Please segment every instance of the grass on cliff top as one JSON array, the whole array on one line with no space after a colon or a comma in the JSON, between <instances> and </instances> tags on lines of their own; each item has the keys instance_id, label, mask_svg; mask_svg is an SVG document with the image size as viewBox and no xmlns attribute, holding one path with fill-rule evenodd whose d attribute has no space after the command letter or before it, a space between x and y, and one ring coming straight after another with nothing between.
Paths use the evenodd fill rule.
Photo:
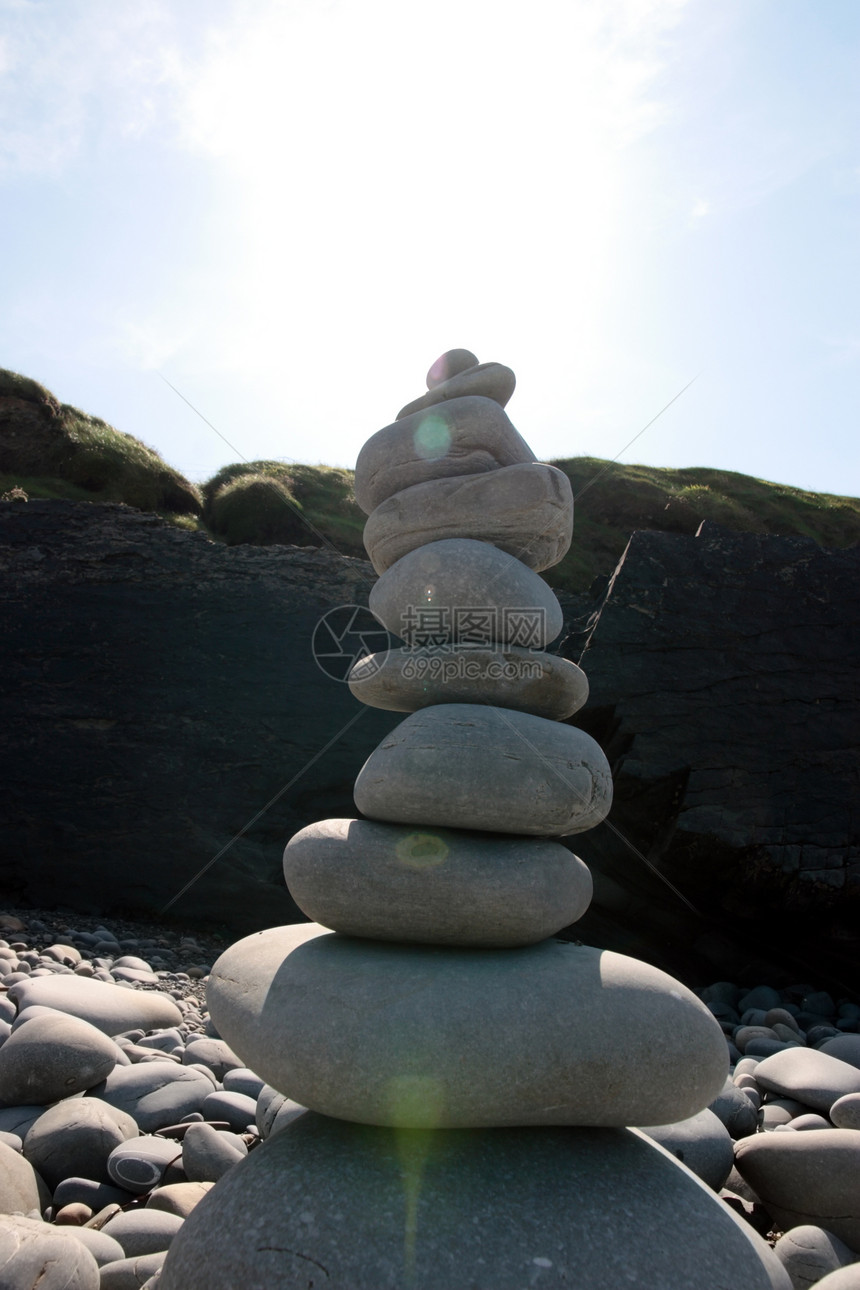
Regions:
<instances>
[{"instance_id":1,"label":"grass on cliff top","mask_svg":"<svg viewBox=\"0 0 860 1290\"><path fill-rule=\"evenodd\" d=\"M365 557L362 534L365 517L353 497L353 472L333 467L291 464L275 461L257 461L226 466L203 486L203 518L211 532L229 545L246 544L276 544L323 545L323 538L345 554Z\"/></svg>"},{"instance_id":2,"label":"grass on cliff top","mask_svg":"<svg viewBox=\"0 0 860 1290\"><path fill-rule=\"evenodd\" d=\"M815 493L733 472L700 467L675 469L613 463L590 457L576 457L552 462L570 477L575 499L574 543L564 560L543 575L557 590L586 591L595 577L611 574L634 529L694 534L703 520L711 520L731 530L812 538L822 546L845 547L860 541L860 499Z\"/></svg>"},{"instance_id":3,"label":"grass on cliff top","mask_svg":"<svg viewBox=\"0 0 860 1290\"><path fill-rule=\"evenodd\" d=\"M43 386L14 372L0 369L0 470L5 488L18 486L34 497L65 497L73 500L120 501L143 510L194 515L202 510L201 492L141 441L72 406L60 403Z\"/></svg>"}]
</instances>

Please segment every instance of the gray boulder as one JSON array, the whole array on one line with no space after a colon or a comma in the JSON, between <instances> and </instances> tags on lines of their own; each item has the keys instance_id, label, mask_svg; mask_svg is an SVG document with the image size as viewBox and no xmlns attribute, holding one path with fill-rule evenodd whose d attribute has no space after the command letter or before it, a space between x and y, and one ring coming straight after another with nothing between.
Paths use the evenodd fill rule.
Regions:
<instances>
[{"instance_id":1,"label":"gray boulder","mask_svg":"<svg viewBox=\"0 0 860 1290\"><path fill-rule=\"evenodd\" d=\"M391 711L412 712L428 706L447 703L476 703L523 711L552 720L564 720L585 705L588 695L588 683L584 672L568 660L545 652L512 646L472 647L454 647L401 649L367 655L354 664L349 674L349 690L361 703Z\"/></svg>"},{"instance_id":2,"label":"gray boulder","mask_svg":"<svg viewBox=\"0 0 860 1290\"><path fill-rule=\"evenodd\" d=\"M426 393L402 408L398 414L398 420L447 400L468 396L478 396L491 399L503 407L508 403L515 389L516 379L511 369L499 363L489 362L472 366L457 373L453 373L444 381L433 385Z\"/></svg>"},{"instance_id":3,"label":"gray boulder","mask_svg":"<svg viewBox=\"0 0 860 1290\"><path fill-rule=\"evenodd\" d=\"M860 1253L860 1134L853 1130L831 1129L797 1133L789 1131L758 1134L735 1143L735 1166L748 1182L776 1221L784 1230L806 1224L823 1227Z\"/></svg>"},{"instance_id":4,"label":"gray boulder","mask_svg":"<svg viewBox=\"0 0 860 1290\"><path fill-rule=\"evenodd\" d=\"M355 782L354 795L357 808L371 819L430 827L445 827L537 836L562 836L590 830L608 814L612 799L612 780L608 763L598 744L578 728L517 711L466 704L448 704L422 709L400 723L366 761Z\"/></svg>"},{"instance_id":5,"label":"gray boulder","mask_svg":"<svg viewBox=\"0 0 860 1290\"><path fill-rule=\"evenodd\" d=\"M99 1266L90 1251L67 1230L25 1216L0 1214L0 1285L6 1290L25 1290L38 1286L38 1290L100 1290Z\"/></svg>"},{"instance_id":6,"label":"gray boulder","mask_svg":"<svg viewBox=\"0 0 860 1290\"><path fill-rule=\"evenodd\" d=\"M390 495L429 479L476 474L507 466L535 461L535 455L516 430L501 407L493 400L478 395L445 400L442 406L408 415L379 431L364 443L356 461L354 487L356 502L368 515Z\"/></svg>"},{"instance_id":7,"label":"gray boulder","mask_svg":"<svg viewBox=\"0 0 860 1290\"><path fill-rule=\"evenodd\" d=\"M483 647L495 643L542 649L559 635L564 620L557 597L540 577L515 557L487 543L465 538L454 538L428 543L406 554L386 571L372 589L368 601L370 610L388 631L418 648L450 643L467 643Z\"/></svg>"},{"instance_id":8,"label":"gray boulder","mask_svg":"<svg viewBox=\"0 0 860 1290\"><path fill-rule=\"evenodd\" d=\"M724 1037L710 1013L684 986L643 962L555 939L520 949L484 950L400 945L349 938L312 925L269 929L234 944L214 965L206 994L217 1029L263 1078L297 1102L325 1114L366 1123L432 1127L569 1124L610 1125L674 1122L702 1110L722 1088L728 1064Z\"/></svg>"},{"instance_id":9,"label":"gray boulder","mask_svg":"<svg viewBox=\"0 0 860 1290\"><path fill-rule=\"evenodd\" d=\"M598 1290L634 1284L653 1290L685 1290L700 1283L704 1271L711 1283L753 1290L791 1290L788 1277L763 1240L674 1159L635 1131L519 1128L431 1133L372 1129L308 1113L249 1156L197 1206L171 1244L158 1290L251 1290L321 1281L332 1290L400 1290L405 1285L437 1290L469 1285L518 1290L527 1285Z\"/></svg>"},{"instance_id":10,"label":"gray boulder","mask_svg":"<svg viewBox=\"0 0 860 1290\"><path fill-rule=\"evenodd\" d=\"M537 573L558 563L570 547L573 529L573 499L569 477L553 466L537 463L525 463L475 475L428 480L392 495L373 510L365 526L363 540L374 568L380 575L406 554L424 544L445 539L465 538L485 541L514 556Z\"/></svg>"},{"instance_id":11,"label":"gray boulder","mask_svg":"<svg viewBox=\"0 0 860 1290\"><path fill-rule=\"evenodd\" d=\"M284 875L298 906L314 921L345 934L376 939L473 946L512 946L539 942L577 920L587 908L593 890L587 867L561 844L543 839L440 829L413 828L364 820L321 820L292 837L284 852Z\"/></svg>"}]
</instances>

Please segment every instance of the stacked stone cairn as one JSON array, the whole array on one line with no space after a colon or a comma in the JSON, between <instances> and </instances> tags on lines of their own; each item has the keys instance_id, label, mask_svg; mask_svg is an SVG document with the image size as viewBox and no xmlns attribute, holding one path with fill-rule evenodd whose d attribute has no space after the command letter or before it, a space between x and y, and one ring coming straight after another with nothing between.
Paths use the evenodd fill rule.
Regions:
<instances>
[{"instance_id":1,"label":"stacked stone cairn","mask_svg":"<svg viewBox=\"0 0 860 1290\"><path fill-rule=\"evenodd\" d=\"M378 574L369 608L405 646L360 660L350 675L351 691L364 703L408 714L365 762L354 787L361 819L325 819L292 838L283 857L287 884L311 924L272 928L238 941L215 963L206 992L213 1025L246 1065L284 1095L288 1123L230 1173L193 1211L170 1248L159 1290L231 1290L254 1287L447 1290L641 1286L651 1290L686 1290L699 1282L748 1290L788 1288L785 1273L763 1241L674 1157L630 1125L665 1125L696 1115L721 1092L728 1055L720 1025L690 990L646 963L555 936L585 913L593 892L589 869L559 839L595 827L611 807L611 775L600 746L566 720L587 700L587 682L577 666L544 650L562 629L562 608L539 572L559 562L572 542L573 500L566 475L536 459L503 410L516 383L510 369L456 349L436 361L427 377L428 391L363 446L354 473L356 498L368 515L364 542Z\"/></svg>"}]
</instances>

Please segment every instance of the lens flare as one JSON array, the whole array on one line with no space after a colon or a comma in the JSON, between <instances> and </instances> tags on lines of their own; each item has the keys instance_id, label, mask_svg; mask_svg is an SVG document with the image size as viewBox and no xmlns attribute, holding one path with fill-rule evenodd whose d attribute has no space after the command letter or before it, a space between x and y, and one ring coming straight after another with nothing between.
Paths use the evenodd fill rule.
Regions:
<instances>
[{"instance_id":1,"label":"lens flare","mask_svg":"<svg viewBox=\"0 0 860 1290\"><path fill-rule=\"evenodd\" d=\"M399 862L405 867L417 870L423 870L437 867L445 861L449 851L447 844L438 836L427 833L413 833L400 840L395 847L395 853Z\"/></svg>"},{"instance_id":2,"label":"lens flare","mask_svg":"<svg viewBox=\"0 0 860 1290\"><path fill-rule=\"evenodd\" d=\"M436 414L430 414L421 420L414 433L414 447L419 457L430 460L435 460L446 455L450 446L452 437L450 430L444 418Z\"/></svg>"}]
</instances>

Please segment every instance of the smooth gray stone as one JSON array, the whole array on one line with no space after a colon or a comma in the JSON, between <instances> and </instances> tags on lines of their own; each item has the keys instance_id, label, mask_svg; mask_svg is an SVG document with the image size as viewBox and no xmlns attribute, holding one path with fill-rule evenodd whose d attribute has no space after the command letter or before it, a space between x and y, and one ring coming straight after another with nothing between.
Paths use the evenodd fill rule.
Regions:
<instances>
[{"instance_id":1,"label":"smooth gray stone","mask_svg":"<svg viewBox=\"0 0 860 1290\"><path fill-rule=\"evenodd\" d=\"M452 647L436 649L398 649L364 656L352 668L347 679L353 696L366 705L392 711L411 712L433 705L448 703L476 703L523 711L552 720L565 720L585 705L588 695L588 682L584 672L573 662L552 654L516 647L482 647Z\"/></svg>"},{"instance_id":2,"label":"smooth gray stone","mask_svg":"<svg viewBox=\"0 0 860 1290\"><path fill-rule=\"evenodd\" d=\"M216 1090L207 1096L201 1109L206 1120L214 1122L227 1122L235 1133L242 1133L251 1125L255 1125L256 1100L241 1093Z\"/></svg>"},{"instance_id":3,"label":"smooth gray stone","mask_svg":"<svg viewBox=\"0 0 860 1290\"><path fill-rule=\"evenodd\" d=\"M206 1181L187 1181L160 1186L152 1192L146 1203L147 1208L159 1209L186 1218L214 1183Z\"/></svg>"},{"instance_id":4,"label":"smooth gray stone","mask_svg":"<svg viewBox=\"0 0 860 1290\"><path fill-rule=\"evenodd\" d=\"M182 1015L174 1001L164 994L153 991L132 990L73 975L63 976L52 975L16 983L8 992L20 1010L31 1005L46 1006L85 1020L106 1034L113 1035L138 1027L147 1030L181 1024Z\"/></svg>"},{"instance_id":5,"label":"smooth gray stone","mask_svg":"<svg viewBox=\"0 0 860 1290\"><path fill-rule=\"evenodd\" d=\"M794 1047L765 1058L756 1069L755 1078L758 1084L765 1089L797 1100L807 1107L827 1115L833 1102L848 1093L860 1092L860 1070L837 1058L809 1048Z\"/></svg>"},{"instance_id":6,"label":"smooth gray stone","mask_svg":"<svg viewBox=\"0 0 860 1290\"><path fill-rule=\"evenodd\" d=\"M778 1225L784 1230L806 1223L823 1227L860 1253L860 1133L846 1129L831 1129L805 1133L787 1132L756 1134L735 1144L735 1166L757 1194Z\"/></svg>"},{"instance_id":7,"label":"smooth gray stone","mask_svg":"<svg viewBox=\"0 0 860 1290\"><path fill-rule=\"evenodd\" d=\"M707 1272L708 1284L755 1290L791 1290L788 1277L763 1240L674 1159L636 1131L557 1128L422 1132L372 1129L308 1113L250 1155L198 1205L169 1249L158 1290L230 1290L318 1284L333 1290L439 1290L479 1286L483 1290L522 1290L526 1286L604 1290L633 1285L653 1290L690 1290Z\"/></svg>"},{"instance_id":8,"label":"smooth gray stone","mask_svg":"<svg viewBox=\"0 0 860 1290\"><path fill-rule=\"evenodd\" d=\"M214 964L206 996L218 1029L260 1075L302 1105L329 1115L367 1123L430 1127L476 1127L521 1124L591 1124L669 1123L695 1114L722 1089L727 1065L725 1042L717 1022L688 989L654 967L624 956L554 939L520 949L484 950L400 945L349 938L309 923L265 930L235 943Z\"/></svg>"},{"instance_id":9,"label":"smooth gray stone","mask_svg":"<svg viewBox=\"0 0 860 1290\"><path fill-rule=\"evenodd\" d=\"M228 1071L239 1068L244 1064L224 1041L200 1035L189 1036L182 1058L183 1065L197 1064L205 1066L210 1069L218 1081L222 1080Z\"/></svg>"},{"instance_id":10,"label":"smooth gray stone","mask_svg":"<svg viewBox=\"0 0 860 1290\"><path fill-rule=\"evenodd\" d=\"M76 1240L68 1228L58 1227L25 1216L0 1214L0 1287L4 1290L30 1290L31 1286L43 1290L100 1290L99 1267L94 1257L82 1242Z\"/></svg>"},{"instance_id":11,"label":"smooth gray stone","mask_svg":"<svg viewBox=\"0 0 860 1290\"><path fill-rule=\"evenodd\" d=\"M279 1106L271 1124L270 1136L276 1134L298 1117L307 1113L307 1108L290 1099L286 1099Z\"/></svg>"},{"instance_id":12,"label":"smooth gray stone","mask_svg":"<svg viewBox=\"0 0 860 1290\"><path fill-rule=\"evenodd\" d=\"M253 1072L244 1066L226 1071L222 1081L224 1090L230 1092L239 1092L254 1099L255 1103L260 1093L265 1086L265 1082Z\"/></svg>"},{"instance_id":13,"label":"smooth gray stone","mask_svg":"<svg viewBox=\"0 0 860 1290\"><path fill-rule=\"evenodd\" d=\"M214 1183L248 1154L246 1144L236 1133L218 1131L208 1123L190 1126L182 1142L182 1165L189 1181Z\"/></svg>"},{"instance_id":14,"label":"smooth gray stone","mask_svg":"<svg viewBox=\"0 0 860 1290\"><path fill-rule=\"evenodd\" d=\"M390 495L429 479L474 474L536 460L535 455L516 430L499 404L488 398L471 396L446 401L432 409L423 410L398 420L372 435L361 448L355 465L354 490L357 503L368 515Z\"/></svg>"},{"instance_id":15,"label":"smooth gray stone","mask_svg":"<svg viewBox=\"0 0 860 1290\"><path fill-rule=\"evenodd\" d=\"M29 1128L47 1107L40 1105L18 1105L16 1106L0 1108L0 1130L12 1133L19 1137L23 1140Z\"/></svg>"},{"instance_id":16,"label":"smooth gray stone","mask_svg":"<svg viewBox=\"0 0 860 1290\"><path fill-rule=\"evenodd\" d=\"M81 1203L87 1205L96 1213L110 1204L117 1204L124 1206L134 1199L133 1194L124 1188L116 1187L108 1183L97 1182L92 1179L72 1176L62 1180L55 1189L53 1195L53 1203L55 1210L72 1203Z\"/></svg>"},{"instance_id":17,"label":"smooth gray stone","mask_svg":"<svg viewBox=\"0 0 860 1290\"><path fill-rule=\"evenodd\" d=\"M288 1099L281 1093L266 1083L257 1098L255 1120L256 1127L262 1139L266 1139L269 1135L274 1120L280 1108Z\"/></svg>"},{"instance_id":18,"label":"smooth gray stone","mask_svg":"<svg viewBox=\"0 0 860 1290\"><path fill-rule=\"evenodd\" d=\"M851 1093L842 1096L833 1103L830 1109L829 1116L835 1126L847 1129L860 1130L860 1093Z\"/></svg>"},{"instance_id":19,"label":"smooth gray stone","mask_svg":"<svg viewBox=\"0 0 860 1290\"><path fill-rule=\"evenodd\" d=\"M790 1122L791 1128L796 1131L802 1131L834 1127L828 1119L817 1113L811 1112L802 1114L793 1118Z\"/></svg>"},{"instance_id":20,"label":"smooth gray stone","mask_svg":"<svg viewBox=\"0 0 860 1290\"><path fill-rule=\"evenodd\" d=\"M772 1008L782 1006L782 995L772 987L767 985L759 985L742 994L738 1000L738 1010L741 1014L750 1009L762 1009L766 1011Z\"/></svg>"},{"instance_id":21,"label":"smooth gray stone","mask_svg":"<svg viewBox=\"0 0 860 1290\"><path fill-rule=\"evenodd\" d=\"M539 839L450 830L407 827L364 820L336 819L313 823L292 837L283 854L284 876L293 899L312 920L342 933L374 939L468 946L501 947L537 943L579 919L590 905L593 883L587 866L560 843Z\"/></svg>"},{"instance_id":22,"label":"smooth gray stone","mask_svg":"<svg viewBox=\"0 0 860 1290\"><path fill-rule=\"evenodd\" d=\"M456 348L445 352L436 359L426 374L426 385L428 390L436 387L462 372L479 364L478 358L472 352L462 348Z\"/></svg>"},{"instance_id":23,"label":"smooth gray stone","mask_svg":"<svg viewBox=\"0 0 860 1290\"><path fill-rule=\"evenodd\" d=\"M166 1251L160 1251L131 1258L125 1258L102 1267L100 1275L100 1290L140 1290L162 1266L166 1257Z\"/></svg>"},{"instance_id":24,"label":"smooth gray stone","mask_svg":"<svg viewBox=\"0 0 860 1290\"><path fill-rule=\"evenodd\" d=\"M24 1141L24 1155L53 1191L67 1177L80 1176L103 1182L108 1182L107 1160L112 1150L123 1141L138 1135L138 1127L132 1117L96 1098L88 1095L59 1102L44 1112L28 1131Z\"/></svg>"},{"instance_id":25,"label":"smooth gray stone","mask_svg":"<svg viewBox=\"0 0 860 1290\"><path fill-rule=\"evenodd\" d=\"M819 1051L826 1055L831 1056L860 1069L860 1034L843 1034L829 1039L823 1044Z\"/></svg>"},{"instance_id":26,"label":"smooth gray stone","mask_svg":"<svg viewBox=\"0 0 860 1290\"><path fill-rule=\"evenodd\" d=\"M527 463L470 476L430 480L393 494L372 512L364 528L363 542L378 575L417 547L438 540L464 538L485 541L509 553L538 573L559 563L570 547L573 529L574 504L570 481L562 471L548 464Z\"/></svg>"},{"instance_id":27,"label":"smooth gray stone","mask_svg":"<svg viewBox=\"0 0 860 1290\"><path fill-rule=\"evenodd\" d=\"M14 1104L51 1103L91 1087L105 1079L116 1064L117 1049L113 1041L91 1024L77 1018L56 1013L48 1016L37 1016L11 1035L0 1049L0 1100Z\"/></svg>"},{"instance_id":28,"label":"smooth gray stone","mask_svg":"<svg viewBox=\"0 0 860 1290\"><path fill-rule=\"evenodd\" d=\"M370 610L389 632L413 645L424 647L457 642L483 646L498 643L542 650L563 628L561 605L547 584L519 560L490 544L466 538L453 538L431 542L412 551L393 564L372 587L368 601Z\"/></svg>"},{"instance_id":29,"label":"smooth gray stone","mask_svg":"<svg viewBox=\"0 0 860 1290\"><path fill-rule=\"evenodd\" d=\"M30 1162L6 1143L0 1142L0 1214L18 1211L25 1213L35 1209L42 1211L50 1202L50 1193L47 1187Z\"/></svg>"},{"instance_id":30,"label":"smooth gray stone","mask_svg":"<svg viewBox=\"0 0 860 1290\"><path fill-rule=\"evenodd\" d=\"M845 1243L821 1227L812 1225L801 1225L782 1235L773 1246L774 1253L789 1274L794 1290L804 1290L820 1282L823 1276L853 1262L857 1257Z\"/></svg>"},{"instance_id":31,"label":"smooth gray stone","mask_svg":"<svg viewBox=\"0 0 860 1290\"><path fill-rule=\"evenodd\" d=\"M860 1290L860 1262L857 1262L829 1274L816 1283L817 1290Z\"/></svg>"},{"instance_id":32,"label":"smooth gray stone","mask_svg":"<svg viewBox=\"0 0 860 1290\"><path fill-rule=\"evenodd\" d=\"M682 1121L666 1125L642 1127L641 1131L669 1152L690 1169L709 1187L718 1193L724 1185L733 1167L734 1159L732 1140L723 1124L711 1110L705 1109Z\"/></svg>"},{"instance_id":33,"label":"smooth gray stone","mask_svg":"<svg viewBox=\"0 0 860 1290\"><path fill-rule=\"evenodd\" d=\"M181 1160L183 1148L176 1141L151 1135L144 1135L118 1145L111 1153L106 1164L110 1178L120 1187L137 1194L142 1194L159 1185L168 1166Z\"/></svg>"},{"instance_id":34,"label":"smooth gray stone","mask_svg":"<svg viewBox=\"0 0 860 1290\"><path fill-rule=\"evenodd\" d=\"M717 1098L712 1101L709 1108L724 1125L732 1139L739 1139L756 1131L758 1116L756 1108L744 1092L733 1083L732 1078L728 1077L724 1086Z\"/></svg>"},{"instance_id":35,"label":"smooth gray stone","mask_svg":"<svg viewBox=\"0 0 860 1290\"><path fill-rule=\"evenodd\" d=\"M94 1258L97 1266L101 1269L104 1265L123 1257L122 1247L112 1238L108 1236L103 1232L84 1226L79 1227L71 1225L63 1228L86 1248Z\"/></svg>"},{"instance_id":36,"label":"smooth gray stone","mask_svg":"<svg viewBox=\"0 0 860 1290\"><path fill-rule=\"evenodd\" d=\"M180 1216L148 1207L143 1207L116 1214L106 1223L103 1230L120 1244L127 1258L133 1258L166 1250L185 1221Z\"/></svg>"},{"instance_id":37,"label":"smooth gray stone","mask_svg":"<svg viewBox=\"0 0 860 1290\"><path fill-rule=\"evenodd\" d=\"M23 1138L15 1134L0 1130L0 1141L14 1150L20 1152L23 1145Z\"/></svg>"},{"instance_id":38,"label":"smooth gray stone","mask_svg":"<svg viewBox=\"0 0 860 1290\"><path fill-rule=\"evenodd\" d=\"M142 1133L153 1133L159 1129L179 1122L185 1115L202 1109L204 1099L212 1090L212 1081L201 1073L173 1062L155 1060L151 1062L115 1068L103 1086L98 1087L98 1096L109 1104L122 1110L134 1118Z\"/></svg>"},{"instance_id":39,"label":"smooth gray stone","mask_svg":"<svg viewBox=\"0 0 860 1290\"><path fill-rule=\"evenodd\" d=\"M470 396L478 396L491 399L503 408L509 401L516 386L516 377L511 369L499 363L489 362L474 366L452 375L446 380L430 388L426 393L403 407L398 414L397 420L452 399Z\"/></svg>"},{"instance_id":40,"label":"smooth gray stone","mask_svg":"<svg viewBox=\"0 0 860 1290\"><path fill-rule=\"evenodd\" d=\"M431 706L409 716L391 731L363 765L354 785L354 799L359 811L371 819L428 827L445 827L537 836L564 836L589 830L602 821L612 805L612 783L609 765L598 743L578 728L516 711L465 704Z\"/></svg>"}]
</instances>

